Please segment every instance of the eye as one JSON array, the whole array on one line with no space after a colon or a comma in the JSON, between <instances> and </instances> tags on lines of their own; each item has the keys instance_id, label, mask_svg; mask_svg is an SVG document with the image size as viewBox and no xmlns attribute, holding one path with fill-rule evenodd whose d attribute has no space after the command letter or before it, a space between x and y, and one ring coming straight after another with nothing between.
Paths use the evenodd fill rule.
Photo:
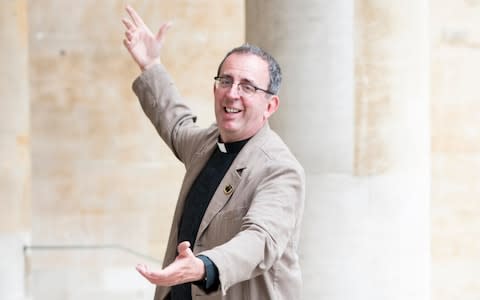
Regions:
<instances>
[{"instance_id":1,"label":"eye","mask_svg":"<svg viewBox=\"0 0 480 300\"><path fill-rule=\"evenodd\" d=\"M219 79L219 83L223 86L228 86L232 85L233 81L230 78L226 77L222 77L220 78Z\"/></svg>"},{"instance_id":2,"label":"eye","mask_svg":"<svg viewBox=\"0 0 480 300\"><path fill-rule=\"evenodd\" d=\"M239 85L241 86L242 90L246 93L251 94L255 93L256 89L252 84L248 83L240 83Z\"/></svg>"}]
</instances>

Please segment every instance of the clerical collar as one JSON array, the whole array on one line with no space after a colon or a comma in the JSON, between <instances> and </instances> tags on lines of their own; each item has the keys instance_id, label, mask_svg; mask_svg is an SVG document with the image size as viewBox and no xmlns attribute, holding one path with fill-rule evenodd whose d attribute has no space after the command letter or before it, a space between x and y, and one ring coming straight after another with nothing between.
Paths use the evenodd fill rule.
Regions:
<instances>
[{"instance_id":1,"label":"clerical collar","mask_svg":"<svg viewBox=\"0 0 480 300\"><path fill-rule=\"evenodd\" d=\"M238 153L248 141L250 138L244 140L228 143L223 143L219 137L217 141L217 145L219 149L222 153Z\"/></svg>"}]
</instances>

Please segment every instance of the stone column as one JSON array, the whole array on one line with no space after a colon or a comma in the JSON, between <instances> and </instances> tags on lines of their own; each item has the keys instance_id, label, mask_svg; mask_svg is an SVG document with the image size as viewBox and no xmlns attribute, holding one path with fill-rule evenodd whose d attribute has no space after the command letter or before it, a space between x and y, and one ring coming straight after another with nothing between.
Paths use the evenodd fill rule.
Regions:
<instances>
[{"instance_id":1,"label":"stone column","mask_svg":"<svg viewBox=\"0 0 480 300\"><path fill-rule=\"evenodd\" d=\"M427 1L383 1L379 0L301 1L261 1L247 0L246 10L247 14L246 31L247 42L257 44L273 54L283 67L284 80L280 95L281 100L280 109L270 124L281 135L304 166L307 173L307 194L302 241L300 252L304 278L304 299L379 299L429 299L430 252L429 247L429 189L430 185L429 144L429 103L428 12Z\"/></svg>"},{"instance_id":2,"label":"stone column","mask_svg":"<svg viewBox=\"0 0 480 300\"><path fill-rule=\"evenodd\" d=\"M27 7L26 0L0 2L0 39L1 43L0 52L0 191L0 299L25 299L25 280L23 246L29 237L30 227L30 134L29 125L28 66Z\"/></svg>"}]
</instances>

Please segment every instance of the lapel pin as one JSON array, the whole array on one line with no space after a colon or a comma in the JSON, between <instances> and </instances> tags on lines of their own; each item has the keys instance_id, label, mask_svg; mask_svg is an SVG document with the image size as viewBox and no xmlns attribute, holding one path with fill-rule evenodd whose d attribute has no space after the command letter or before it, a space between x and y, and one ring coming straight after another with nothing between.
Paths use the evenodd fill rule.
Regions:
<instances>
[{"instance_id":1,"label":"lapel pin","mask_svg":"<svg viewBox=\"0 0 480 300\"><path fill-rule=\"evenodd\" d=\"M233 190L233 189L232 185L229 184L225 186L224 189L224 193L225 195L229 195L232 194Z\"/></svg>"}]
</instances>

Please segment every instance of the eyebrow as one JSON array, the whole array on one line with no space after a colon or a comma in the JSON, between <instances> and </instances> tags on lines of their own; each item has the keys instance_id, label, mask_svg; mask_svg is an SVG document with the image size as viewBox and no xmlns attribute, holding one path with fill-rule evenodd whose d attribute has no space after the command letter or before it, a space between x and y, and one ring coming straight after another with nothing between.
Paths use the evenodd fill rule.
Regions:
<instances>
[{"instance_id":1,"label":"eyebrow","mask_svg":"<svg viewBox=\"0 0 480 300\"><path fill-rule=\"evenodd\" d=\"M240 81L242 83L246 83L256 86L256 83L253 81L249 79L245 78L241 78ZM233 80L233 76L226 74L221 74L220 77L228 78Z\"/></svg>"}]
</instances>

